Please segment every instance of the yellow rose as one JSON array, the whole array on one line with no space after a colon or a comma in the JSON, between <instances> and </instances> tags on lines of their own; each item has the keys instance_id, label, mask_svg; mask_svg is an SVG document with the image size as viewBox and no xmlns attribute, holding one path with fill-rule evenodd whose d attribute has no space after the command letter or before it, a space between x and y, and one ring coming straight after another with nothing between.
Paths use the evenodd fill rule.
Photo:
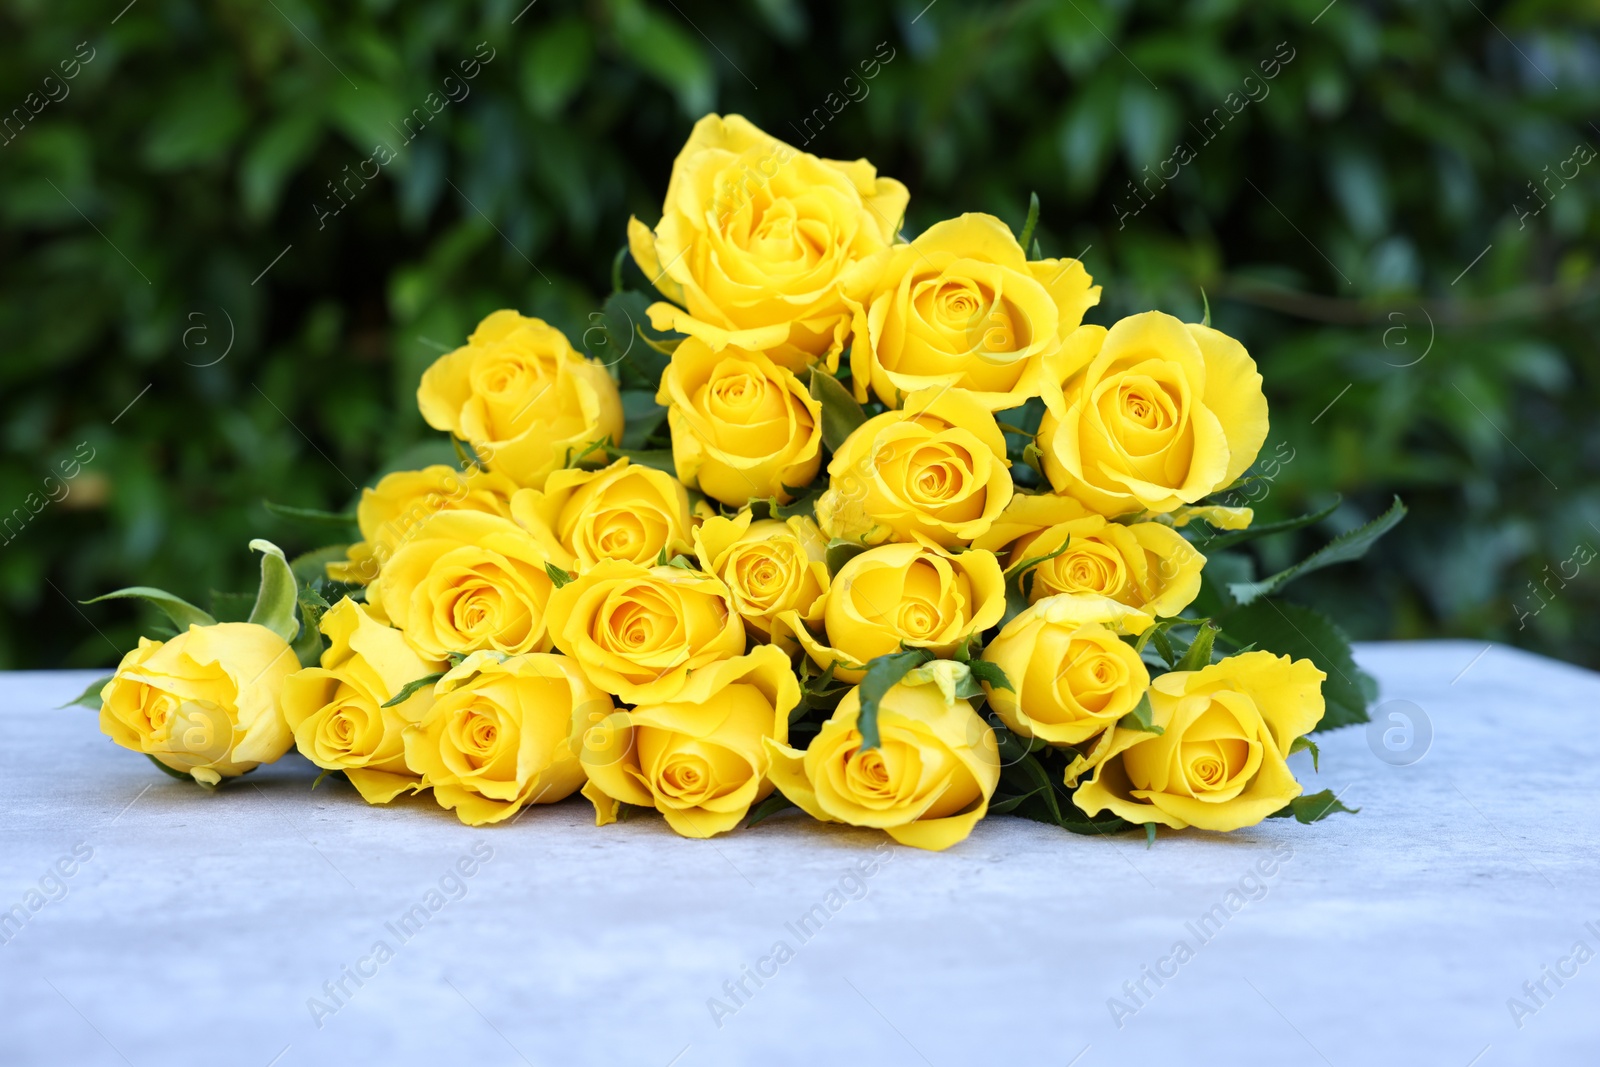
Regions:
<instances>
[{"instance_id":1,"label":"yellow rose","mask_svg":"<svg viewBox=\"0 0 1600 1067\"><path fill-rule=\"evenodd\" d=\"M795 375L761 353L735 348L715 353L702 342L691 337L680 344L661 380L656 402L667 407L675 467L679 479L721 502L739 508L755 498L775 497L786 503L815 477L821 461L821 407Z\"/></svg>"},{"instance_id":2,"label":"yellow rose","mask_svg":"<svg viewBox=\"0 0 1600 1067\"><path fill-rule=\"evenodd\" d=\"M433 465L421 470L394 472L383 477L375 487L363 489L356 516L364 540L348 547L346 562L327 564L327 573L334 581L365 585L375 579L381 568L420 521L442 510L469 510L510 517L510 497L518 490L517 484L502 475L474 467L464 472L447 465Z\"/></svg>"},{"instance_id":3,"label":"yellow rose","mask_svg":"<svg viewBox=\"0 0 1600 1067\"><path fill-rule=\"evenodd\" d=\"M737 115L708 115L697 123L673 166L660 221L653 231L635 218L628 223L633 258L659 291L675 304L656 303L648 311L656 329L675 329L720 350L728 346L767 351L776 362L798 372L820 357L834 371L851 321L840 290L840 280L848 266L892 244L910 195L899 181L878 177L870 162L823 160L778 141Z\"/></svg>"},{"instance_id":4,"label":"yellow rose","mask_svg":"<svg viewBox=\"0 0 1600 1067\"><path fill-rule=\"evenodd\" d=\"M875 544L890 540L910 541L921 535L946 547L962 546L985 533L1011 500L1013 491L1004 437L992 414L971 395L958 390L930 389L907 398L905 408L872 417L851 433L829 464L830 485L815 505L819 523L829 537Z\"/></svg>"},{"instance_id":5,"label":"yellow rose","mask_svg":"<svg viewBox=\"0 0 1600 1067\"><path fill-rule=\"evenodd\" d=\"M318 667L301 669L284 680L282 710L301 754L322 769L342 771L367 803L380 804L418 786L418 776L405 762L403 730L420 719L433 702L431 686L418 691L396 707L382 707L412 681L444 670L445 662L422 659L399 632L377 621L347 596L325 612L319 627L329 640Z\"/></svg>"},{"instance_id":6,"label":"yellow rose","mask_svg":"<svg viewBox=\"0 0 1600 1067\"><path fill-rule=\"evenodd\" d=\"M581 758L589 780L583 791L595 806L597 826L614 822L621 802L654 808L661 812L672 829L684 837L705 838L733 829L747 814L750 806L773 791L766 777L770 759L764 740L787 741L788 713L800 703L800 689L787 657L773 645L762 645L743 657L719 661L695 672L677 694L667 701L642 703L630 710L616 712L586 735Z\"/></svg>"},{"instance_id":7,"label":"yellow rose","mask_svg":"<svg viewBox=\"0 0 1600 1067\"><path fill-rule=\"evenodd\" d=\"M1140 655L1117 635L1143 632L1152 622L1149 616L1104 597L1091 595L1059 595L1040 600L1011 620L985 649L982 658L1003 668L1012 689L983 685L991 707L1011 731L1023 737L1035 737L1055 745L1079 746L1098 738L1103 741L1079 758L1068 773L1069 782L1094 764L1117 721L1137 707L1151 680Z\"/></svg>"},{"instance_id":8,"label":"yellow rose","mask_svg":"<svg viewBox=\"0 0 1600 1067\"><path fill-rule=\"evenodd\" d=\"M965 839L985 813L1001 772L995 733L964 699L947 700L936 684L893 686L881 700L877 720L881 746L864 751L858 727L860 688L851 690L803 753L775 739L765 742L773 757L768 776L786 797L815 819L883 829L898 843L930 850L943 850Z\"/></svg>"},{"instance_id":9,"label":"yellow rose","mask_svg":"<svg viewBox=\"0 0 1600 1067\"><path fill-rule=\"evenodd\" d=\"M1155 679L1150 690L1153 723L1164 731L1161 735L1116 727L1106 754L1093 775L1073 796L1078 807L1091 816L1105 809L1135 824L1157 823L1179 829L1189 826L1223 832L1255 824L1283 807L1303 791L1285 762L1294 740L1311 731L1323 716L1324 702L1320 687L1326 676L1310 662L1258 651L1234 656L1198 671L1168 673Z\"/></svg>"},{"instance_id":10,"label":"yellow rose","mask_svg":"<svg viewBox=\"0 0 1600 1067\"><path fill-rule=\"evenodd\" d=\"M141 638L138 646L123 657L112 679L101 689L100 729L120 746L152 756L162 764L208 786L279 759L294 742L279 705L284 680L300 666L289 644L267 627L250 623L222 623L208 626L194 625L166 642Z\"/></svg>"},{"instance_id":11,"label":"yellow rose","mask_svg":"<svg viewBox=\"0 0 1600 1067\"><path fill-rule=\"evenodd\" d=\"M796 611L780 616L819 667L835 667L835 676L850 683L860 682L869 659L907 647L928 649L941 657L950 657L963 642L1000 621L1005 609L1004 577L994 554L977 550L951 554L935 547L913 544L894 544L866 550L847 562L836 574L825 599L823 617L827 646L813 637Z\"/></svg>"},{"instance_id":12,"label":"yellow rose","mask_svg":"<svg viewBox=\"0 0 1600 1067\"><path fill-rule=\"evenodd\" d=\"M1043 391L1043 362L1080 323L1086 310L1099 302L1101 291L1076 259L1029 260L1005 223L988 214L966 214L934 225L909 244L897 245L852 268L844 286L854 314L851 368L857 400L866 401L870 388L884 404L897 408L905 396L929 387L964 389L991 410L1014 408Z\"/></svg>"},{"instance_id":13,"label":"yellow rose","mask_svg":"<svg viewBox=\"0 0 1600 1067\"><path fill-rule=\"evenodd\" d=\"M629 703L659 702L674 697L695 670L745 652L745 630L726 586L716 577L672 566L646 567L622 561L605 560L554 592L548 606L549 626L557 647L577 663L591 683Z\"/></svg>"},{"instance_id":14,"label":"yellow rose","mask_svg":"<svg viewBox=\"0 0 1600 1067\"><path fill-rule=\"evenodd\" d=\"M512 500L512 518L540 534L543 539L556 539L571 553L578 570L587 569L602 559L620 559L642 564L653 564L664 550L669 558L691 552L692 516L685 486L666 473L646 466L631 465L626 457L599 471L564 469L552 473L543 490L520 490Z\"/></svg>"},{"instance_id":15,"label":"yellow rose","mask_svg":"<svg viewBox=\"0 0 1600 1067\"><path fill-rule=\"evenodd\" d=\"M413 646L426 658L445 659L450 654L490 649L507 654L548 651L550 645L545 616L553 585L545 565L567 568L571 556L557 543L539 537L508 519L475 512L441 512L419 524L367 590L368 600L386 620L403 631Z\"/></svg>"},{"instance_id":16,"label":"yellow rose","mask_svg":"<svg viewBox=\"0 0 1600 1067\"><path fill-rule=\"evenodd\" d=\"M604 366L579 355L560 331L540 320L502 309L487 316L472 333L466 345L440 357L425 371L417 393L420 410L428 424L470 442L491 469L507 476L522 487L542 488L546 478L591 444L604 439L619 442L624 422L618 389Z\"/></svg>"},{"instance_id":17,"label":"yellow rose","mask_svg":"<svg viewBox=\"0 0 1600 1067\"><path fill-rule=\"evenodd\" d=\"M1252 465L1268 432L1268 412L1257 367L1242 345L1216 330L1153 311L1124 318L1108 330L1098 326L1080 326L1046 362L1045 412L1038 435L1046 473L1056 490L1070 494L1101 514L1115 516L1136 511L1168 512L1229 486Z\"/></svg>"},{"instance_id":18,"label":"yellow rose","mask_svg":"<svg viewBox=\"0 0 1600 1067\"><path fill-rule=\"evenodd\" d=\"M421 788L431 788L441 806L455 811L461 822L474 826L502 821L530 804L555 803L579 789L585 778L579 755L583 733L615 710L610 697L587 683L573 661L558 655L538 653L505 658L486 650L470 655L435 684L435 701L420 722L404 731L406 763L421 775Z\"/></svg>"},{"instance_id":19,"label":"yellow rose","mask_svg":"<svg viewBox=\"0 0 1600 1067\"><path fill-rule=\"evenodd\" d=\"M974 546L997 551L1009 542L1008 568L1033 558L1046 560L1024 572L1032 575L1029 597L1032 602L1060 594L1098 594L1161 618L1177 616L1198 596L1205 558L1172 528L1160 522L1116 523L1091 512L1073 498L1050 494L1018 494L986 535L975 540Z\"/></svg>"},{"instance_id":20,"label":"yellow rose","mask_svg":"<svg viewBox=\"0 0 1600 1067\"><path fill-rule=\"evenodd\" d=\"M719 577L729 589L734 610L742 617L747 628L792 652L796 649L795 639L776 621L781 614L794 611L802 624L813 629L821 625L824 596L831 582L825 561L827 542L814 522L804 516L753 521L748 508L732 518L710 517L694 531L695 548L702 571Z\"/></svg>"}]
</instances>

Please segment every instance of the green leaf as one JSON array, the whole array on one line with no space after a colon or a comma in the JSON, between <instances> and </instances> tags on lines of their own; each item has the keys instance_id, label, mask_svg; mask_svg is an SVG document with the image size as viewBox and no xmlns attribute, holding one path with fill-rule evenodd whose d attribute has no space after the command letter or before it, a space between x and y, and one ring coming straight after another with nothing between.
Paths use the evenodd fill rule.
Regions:
<instances>
[{"instance_id":1,"label":"green leaf","mask_svg":"<svg viewBox=\"0 0 1600 1067\"><path fill-rule=\"evenodd\" d=\"M1314 772L1320 773L1319 761L1320 751L1318 745L1305 737L1296 737L1292 743L1289 753L1290 757L1301 751L1310 751L1312 756Z\"/></svg>"},{"instance_id":2,"label":"green leaf","mask_svg":"<svg viewBox=\"0 0 1600 1067\"><path fill-rule=\"evenodd\" d=\"M1196 547L1206 552L1219 551L1226 548L1273 534L1290 531L1312 525L1323 520L1340 506L1342 498L1336 497L1332 503L1319 510L1292 518L1250 527L1244 530L1225 532L1196 543Z\"/></svg>"},{"instance_id":3,"label":"green leaf","mask_svg":"<svg viewBox=\"0 0 1600 1067\"><path fill-rule=\"evenodd\" d=\"M1152 848L1156 838L1157 828L1157 824L1153 822L1148 822L1143 824L1147 840L1147 849Z\"/></svg>"},{"instance_id":4,"label":"green leaf","mask_svg":"<svg viewBox=\"0 0 1600 1067\"><path fill-rule=\"evenodd\" d=\"M836 576L846 563L871 547L854 541L835 539L828 544L825 558L827 567L831 576Z\"/></svg>"},{"instance_id":5,"label":"green leaf","mask_svg":"<svg viewBox=\"0 0 1600 1067\"><path fill-rule=\"evenodd\" d=\"M122 589L82 602L87 605L113 599L135 598L144 600L158 608L170 619L179 632L185 632L190 625L214 626L216 621L212 616L184 600L163 590L151 587L136 586Z\"/></svg>"},{"instance_id":6,"label":"green leaf","mask_svg":"<svg viewBox=\"0 0 1600 1067\"><path fill-rule=\"evenodd\" d=\"M1349 637L1328 617L1310 608L1290 602L1268 599L1225 615L1221 621L1224 633L1235 645L1253 644L1265 651L1309 660L1327 675L1322 688L1326 706L1324 717L1317 727L1319 731L1367 721L1368 692L1366 676L1353 661Z\"/></svg>"},{"instance_id":7,"label":"green leaf","mask_svg":"<svg viewBox=\"0 0 1600 1067\"><path fill-rule=\"evenodd\" d=\"M545 568L547 574L556 589L562 588L575 579L575 575L570 572L551 563L547 562Z\"/></svg>"},{"instance_id":8,"label":"green leaf","mask_svg":"<svg viewBox=\"0 0 1600 1067\"><path fill-rule=\"evenodd\" d=\"M398 694L383 704L382 707L386 708L396 706L403 703L421 689L430 687L444 677L446 672L440 672L416 679L402 687Z\"/></svg>"},{"instance_id":9,"label":"green leaf","mask_svg":"<svg viewBox=\"0 0 1600 1067\"><path fill-rule=\"evenodd\" d=\"M103 705L99 694L105 685L111 681L113 676L108 675L94 680L82 692L79 696L61 705L57 706L56 710L60 710L74 706L82 706L98 711Z\"/></svg>"},{"instance_id":10,"label":"green leaf","mask_svg":"<svg viewBox=\"0 0 1600 1067\"><path fill-rule=\"evenodd\" d=\"M1012 765L1028 782L1034 793L1042 793L1044 805L1050 816L1050 821L1059 826L1064 824L1061 807L1057 799L1051 777L1033 754L1029 753L1023 756Z\"/></svg>"},{"instance_id":11,"label":"green leaf","mask_svg":"<svg viewBox=\"0 0 1600 1067\"><path fill-rule=\"evenodd\" d=\"M327 563L344 562L347 558L348 545L335 544L325 546L300 554L289 561L290 569L299 585L303 587L317 584L327 578Z\"/></svg>"},{"instance_id":12,"label":"green leaf","mask_svg":"<svg viewBox=\"0 0 1600 1067\"><path fill-rule=\"evenodd\" d=\"M623 411L625 428L620 443L621 447L629 449L641 449L667 418L667 409L655 403L655 392L648 390L623 390L620 394Z\"/></svg>"},{"instance_id":13,"label":"green leaf","mask_svg":"<svg viewBox=\"0 0 1600 1067\"><path fill-rule=\"evenodd\" d=\"M1164 734L1164 728L1153 723L1153 711L1147 690L1134 708L1119 719L1117 726L1124 729L1141 731L1159 735Z\"/></svg>"},{"instance_id":14,"label":"green leaf","mask_svg":"<svg viewBox=\"0 0 1600 1067\"><path fill-rule=\"evenodd\" d=\"M1203 286L1200 290L1204 308L1204 314L1202 324L1207 327L1211 327L1211 312L1208 297Z\"/></svg>"},{"instance_id":15,"label":"green leaf","mask_svg":"<svg viewBox=\"0 0 1600 1067\"><path fill-rule=\"evenodd\" d=\"M352 512L331 512L323 510L281 504L268 500L263 500L262 504L267 511L277 517L305 525L336 528L342 532L347 532L357 525L357 516Z\"/></svg>"},{"instance_id":16,"label":"green leaf","mask_svg":"<svg viewBox=\"0 0 1600 1067\"><path fill-rule=\"evenodd\" d=\"M653 302L647 295L635 290L624 290L607 296L600 311L590 315L591 325L582 334L582 346L590 356L615 369L625 388L654 392L670 360L671 348L664 351L658 345L675 347L676 334L657 334L650 326L648 309Z\"/></svg>"},{"instance_id":17,"label":"green leaf","mask_svg":"<svg viewBox=\"0 0 1600 1067\"><path fill-rule=\"evenodd\" d=\"M1015 692L1015 688L1002 667L998 664L978 658L973 658L966 661L967 665L972 676L978 681L996 689L1004 689Z\"/></svg>"},{"instance_id":18,"label":"green leaf","mask_svg":"<svg viewBox=\"0 0 1600 1067\"><path fill-rule=\"evenodd\" d=\"M823 441L831 452L837 452L851 433L866 421L866 414L846 387L819 365L811 367L809 386L810 395L821 404L821 426Z\"/></svg>"},{"instance_id":19,"label":"green leaf","mask_svg":"<svg viewBox=\"0 0 1600 1067\"><path fill-rule=\"evenodd\" d=\"M640 450L614 447L606 447L606 456L611 460L625 456L633 463L650 467L675 476L676 468L671 449Z\"/></svg>"},{"instance_id":20,"label":"green leaf","mask_svg":"<svg viewBox=\"0 0 1600 1067\"><path fill-rule=\"evenodd\" d=\"M520 70L521 85L528 104L534 113L545 119L554 118L580 88L588 75L594 52L590 30L582 20L569 16L546 24L536 31L523 55Z\"/></svg>"},{"instance_id":21,"label":"green leaf","mask_svg":"<svg viewBox=\"0 0 1600 1067\"><path fill-rule=\"evenodd\" d=\"M256 601L248 621L265 627L276 633L288 643L294 640L299 628L297 613L297 583L283 552L274 544L262 539L254 539L249 544L250 550L262 552L261 579Z\"/></svg>"},{"instance_id":22,"label":"green leaf","mask_svg":"<svg viewBox=\"0 0 1600 1067\"><path fill-rule=\"evenodd\" d=\"M210 597L211 614L220 622L242 622L246 620L254 604L255 594L248 593L212 590Z\"/></svg>"},{"instance_id":23,"label":"green leaf","mask_svg":"<svg viewBox=\"0 0 1600 1067\"><path fill-rule=\"evenodd\" d=\"M458 465L462 471L469 471L473 469L486 469L482 460L477 454L473 446L452 434L449 439L456 457Z\"/></svg>"},{"instance_id":24,"label":"green leaf","mask_svg":"<svg viewBox=\"0 0 1600 1067\"><path fill-rule=\"evenodd\" d=\"M792 809L798 810L796 805L778 790L773 793L750 809L744 826L747 829L782 811Z\"/></svg>"},{"instance_id":25,"label":"green leaf","mask_svg":"<svg viewBox=\"0 0 1600 1067\"><path fill-rule=\"evenodd\" d=\"M880 742L877 719L879 705L884 695L910 671L934 658L932 653L924 649L911 649L877 656L870 660L859 689L860 710L857 727L863 738L861 748L865 750L879 747Z\"/></svg>"},{"instance_id":26,"label":"green leaf","mask_svg":"<svg viewBox=\"0 0 1600 1067\"><path fill-rule=\"evenodd\" d=\"M1331 790L1324 790L1317 793L1294 798L1290 803L1268 817L1295 817L1300 823L1309 825L1338 812L1357 814L1361 809L1353 809L1344 805Z\"/></svg>"},{"instance_id":27,"label":"green leaf","mask_svg":"<svg viewBox=\"0 0 1600 1067\"><path fill-rule=\"evenodd\" d=\"M1040 217L1040 203L1036 191L1030 193L1030 202L1024 225L1018 240L1019 246L1026 250L1032 241ZM1032 258L1036 259L1040 258L1035 254Z\"/></svg>"},{"instance_id":28,"label":"green leaf","mask_svg":"<svg viewBox=\"0 0 1600 1067\"><path fill-rule=\"evenodd\" d=\"M1228 589L1241 606L1248 605L1262 597L1271 595L1296 578L1334 564L1353 561L1362 558L1374 543L1403 519L1407 510L1397 495L1388 511L1358 529L1342 535L1296 564L1260 581L1231 584Z\"/></svg>"},{"instance_id":29,"label":"green leaf","mask_svg":"<svg viewBox=\"0 0 1600 1067\"><path fill-rule=\"evenodd\" d=\"M1212 619L1205 619L1199 626L1196 634L1185 654L1176 667L1177 671L1197 671L1211 664L1215 639L1220 628Z\"/></svg>"}]
</instances>

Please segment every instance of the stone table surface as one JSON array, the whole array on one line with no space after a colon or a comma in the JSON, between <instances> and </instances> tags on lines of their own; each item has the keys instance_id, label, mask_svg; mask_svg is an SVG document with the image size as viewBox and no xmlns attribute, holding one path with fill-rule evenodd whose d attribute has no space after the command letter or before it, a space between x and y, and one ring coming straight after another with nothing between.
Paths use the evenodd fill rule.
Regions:
<instances>
[{"instance_id":1,"label":"stone table surface","mask_svg":"<svg viewBox=\"0 0 1600 1067\"><path fill-rule=\"evenodd\" d=\"M679 840L653 815L597 830L582 798L535 810L507 828L467 828L425 798L369 809L346 784L312 785L316 769L295 754L213 794L168 778L99 733L93 711L53 708L82 690L90 671L0 675L0 909L21 908L0 925L0 1064L491 1065L1030 1064L1422 1065L1595 1064L1600 1056L1600 803L1600 675L1497 645L1433 642L1358 645L1358 660L1381 680L1380 735L1355 727L1322 736L1320 775L1298 754L1294 765L1311 792L1329 786L1360 811L1308 827L1283 819L1230 835L1164 832L1150 849L1141 835L1082 837L1013 817L994 817L942 855L884 844L881 834L784 818L707 842Z\"/></svg>"}]
</instances>

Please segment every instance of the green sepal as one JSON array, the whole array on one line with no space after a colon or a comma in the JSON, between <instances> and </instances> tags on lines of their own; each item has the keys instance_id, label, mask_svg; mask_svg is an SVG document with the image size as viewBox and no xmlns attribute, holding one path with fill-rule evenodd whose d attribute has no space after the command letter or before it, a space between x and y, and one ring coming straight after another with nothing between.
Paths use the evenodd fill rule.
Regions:
<instances>
[{"instance_id":1,"label":"green sepal","mask_svg":"<svg viewBox=\"0 0 1600 1067\"><path fill-rule=\"evenodd\" d=\"M114 676L105 676L92 681L77 697L59 706L54 710L61 710L74 706L80 706L90 708L98 711L103 705L99 694L105 685L111 681Z\"/></svg>"},{"instance_id":2,"label":"green sepal","mask_svg":"<svg viewBox=\"0 0 1600 1067\"><path fill-rule=\"evenodd\" d=\"M206 612L184 600L163 590L152 587L135 586L128 587L81 602L87 605L113 599L135 598L144 600L158 608L169 618L180 633L187 631L190 625L213 626L217 620Z\"/></svg>"},{"instance_id":3,"label":"green sepal","mask_svg":"<svg viewBox=\"0 0 1600 1067\"><path fill-rule=\"evenodd\" d=\"M1018 242L1019 246L1024 249L1028 249L1033 241L1033 237L1040 217L1040 202L1037 194L1034 190L1030 195L1030 201L1024 224ZM1032 257L1036 261L1039 257L1036 250Z\"/></svg>"},{"instance_id":4,"label":"green sepal","mask_svg":"<svg viewBox=\"0 0 1600 1067\"><path fill-rule=\"evenodd\" d=\"M837 452L852 432L866 421L866 414L846 387L819 365L812 365L809 378L809 393L821 406L821 428L823 440L830 452Z\"/></svg>"},{"instance_id":5,"label":"green sepal","mask_svg":"<svg viewBox=\"0 0 1600 1067\"><path fill-rule=\"evenodd\" d=\"M1143 824L1146 835L1147 843L1147 849L1151 848L1156 840L1157 828L1157 824L1153 822L1148 822Z\"/></svg>"},{"instance_id":6,"label":"green sepal","mask_svg":"<svg viewBox=\"0 0 1600 1067\"><path fill-rule=\"evenodd\" d=\"M1186 652L1176 666L1176 670L1188 672L1197 671L1211 664L1215 640L1220 628L1212 619L1205 619L1200 623L1195 636Z\"/></svg>"},{"instance_id":7,"label":"green sepal","mask_svg":"<svg viewBox=\"0 0 1600 1067\"><path fill-rule=\"evenodd\" d=\"M174 769L163 763L154 756L147 753L147 757L154 766L165 774L175 779L193 784L201 784L189 774Z\"/></svg>"},{"instance_id":8,"label":"green sepal","mask_svg":"<svg viewBox=\"0 0 1600 1067\"><path fill-rule=\"evenodd\" d=\"M261 579L256 601L247 621L270 629L287 642L293 642L299 630L299 620L297 616L297 582L286 558L277 545L262 539L254 539L249 544L249 549L262 552Z\"/></svg>"},{"instance_id":9,"label":"green sepal","mask_svg":"<svg viewBox=\"0 0 1600 1067\"><path fill-rule=\"evenodd\" d=\"M299 633L291 645L302 667L318 667L326 640L320 630L320 620L330 606L325 598L313 588L301 587L297 599L297 609L300 627Z\"/></svg>"},{"instance_id":10,"label":"green sepal","mask_svg":"<svg viewBox=\"0 0 1600 1067\"><path fill-rule=\"evenodd\" d=\"M445 672L439 672L416 679L402 687L398 694L383 704L383 708L393 707L403 703L421 689L432 686L445 676Z\"/></svg>"},{"instance_id":11,"label":"green sepal","mask_svg":"<svg viewBox=\"0 0 1600 1067\"><path fill-rule=\"evenodd\" d=\"M875 749L880 745L877 717L880 703L884 695L908 673L936 657L926 649L911 649L877 656L869 660L859 691L859 714L856 727L862 736L861 750Z\"/></svg>"},{"instance_id":12,"label":"green sepal","mask_svg":"<svg viewBox=\"0 0 1600 1067\"><path fill-rule=\"evenodd\" d=\"M547 575L556 589L562 588L575 579L575 575L570 572L551 563L547 562L545 568Z\"/></svg>"}]
</instances>

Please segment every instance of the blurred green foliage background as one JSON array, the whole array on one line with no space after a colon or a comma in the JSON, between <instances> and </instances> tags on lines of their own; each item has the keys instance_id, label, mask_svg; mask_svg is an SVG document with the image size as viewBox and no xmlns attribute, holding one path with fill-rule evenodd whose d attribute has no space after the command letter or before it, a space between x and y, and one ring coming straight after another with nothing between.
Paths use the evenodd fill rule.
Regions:
<instances>
[{"instance_id":1,"label":"blurred green foliage background","mask_svg":"<svg viewBox=\"0 0 1600 1067\"><path fill-rule=\"evenodd\" d=\"M1045 255L1080 255L1106 292L1096 323L1155 306L1198 321L1206 292L1215 325L1243 339L1265 374L1274 423L1265 454L1281 461L1258 512L1282 518L1344 494L1345 504L1317 529L1262 543L1272 568L1404 497L1413 513L1366 561L1308 578L1294 593L1331 611L1359 638L1465 635L1507 641L1599 667L1600 560L1599 303L1600 5L1591 0L1298 0L1269 6L1236 0L826 3L660 0L355 1L138 0L135 4L16 0L0 13L0 433L0 668L113 664L141 630L135 607L73 603L123 584L158 584L204 604L209 591L254 588L253 535L303 551L320 538L266 512L262 500L341 510L378 472L450 455L414 410L419 373L493 308L518 307L583 338L606 293L629 213L654 223L672 160L698 115L739 111L780 137L828 157L865 157L912 189L907 233L962 210L992 211L1020 228L1030 190L1040 194ZM369 163L381 142L397 156Z\"/></svg>"}]
</instances>

